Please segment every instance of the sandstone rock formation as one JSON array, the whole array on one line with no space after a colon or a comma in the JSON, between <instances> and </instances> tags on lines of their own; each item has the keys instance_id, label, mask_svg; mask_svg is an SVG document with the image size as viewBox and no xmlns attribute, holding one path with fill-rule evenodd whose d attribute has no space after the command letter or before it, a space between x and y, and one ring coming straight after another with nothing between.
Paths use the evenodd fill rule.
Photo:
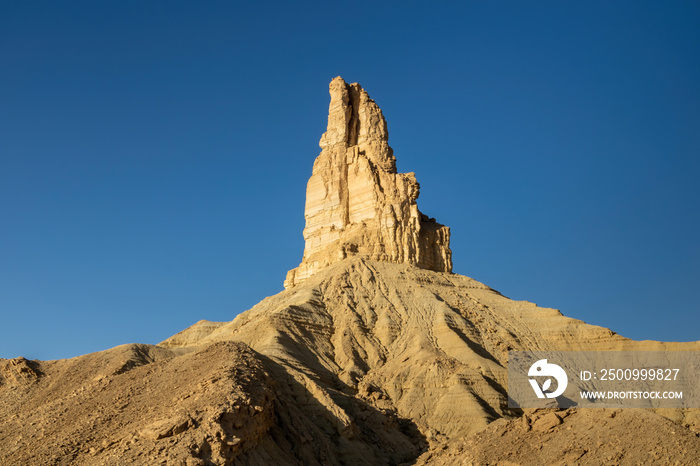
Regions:
<instances>
[{"instance_id":1,"label":"sandstone rock formation","mask_svg":"<svg viewBox=\"0 0 700 466\"><path fill-rule=\"evenodd\" d=\"M331 124L308 191L305 260L292 276L289 288L264 300L230 322L200 321L157 345L125 345L63 361L0 360L0 465L250 465L553 464L700 464L700 410L656 410L569 409L521 410L507 408L507 351L636 350L699 351L700 342L674 343L629 340L605 328L590 325L526 301L514 301L476 280L450 272L447 228L419 221L414 177L395 173L382 115L358 85L347 86L337 77L332 84L331 120L346 118L347 126ZM338 255L348 243L357 247Z\"/></svg>"},{"instance_id":2,"label":"sandstone rock formation","mask_svg":"<svg viewBox=\"0 0 700 466\"><path fill-rule=\"evenodd\" d=\"M689 464L700 463L700 416L696 410L634 413L600 409L519 411L507 408L507 350L700 350L699 343L637 342L525 301L513 301L471 278L420 269L415 266L350 258L325 268L299 285L268 298L228 323L202 321L157 345L127 345L65 361L0 360L0 464L45 465L111 465L134 464L194 465L300 465L499 464Z\"/></svg>"},{"instance_id":3,"label":"sandstone rock formation","mask_svg":"<svg viewBox=\"0 0 700 466\"><path fill-rule=\"evenodd\" d=\"M558 310L539 307L527 301L513 301L485 285L467 277L425 270L409 265L348 258L320 271L300 285L264 300L229 323L200 323L160 343L167 348L203 347L218 341L231 339L244 342L284 366L298 379L306 379L309 368L323 380L323 384L303 382L317 390L332 387L323 397L329 412L339 413L354 426L359 422L355 414L348 413L349 401L338 396L338 391L368 400L378 409L389 409L401 419L410 420L430 443L458 438L478 432L495 419L518 417L520 412L508 409L506 396L508 351L575 351L700 350L700 343L636 342L606 329L563 316ZM693 410L675 414L679 420L700 430L700 415Z\"/></svg>"},{"instance_id":4,"label":"sandstone rock formation","mask_svg":"<svg viewBox=\"0 0 700 466\"><path fill-rule=\"evenodd\" d=\"M452 272L449 228L422 214L417 207L416 200L419 194L419 186L414 173L397 173L393 150L389 147L387 125L379 107L357 83L348 84L339 76L330 82L330 101L327 130L320 140L321 153L316 160L307 186L305 212L306 226L304 230L305 248L302 263L288 273L284 288L293 287L324 267L354 255L373 260L414 264L422 268L443 272Z\"/></svg>"}]
</instances>

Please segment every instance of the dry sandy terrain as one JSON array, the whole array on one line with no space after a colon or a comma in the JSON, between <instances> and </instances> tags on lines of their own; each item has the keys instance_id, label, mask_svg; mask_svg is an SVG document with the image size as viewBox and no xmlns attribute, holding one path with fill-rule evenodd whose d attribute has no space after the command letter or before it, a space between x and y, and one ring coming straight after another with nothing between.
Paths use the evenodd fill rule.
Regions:
<instances>
[{"instance_id":1,"label":"dry sandy terrain","mask_svg":"<svg viewBox=\"0 0 700 466\"><path fill-rule=\"evenodd\" d=\"M414 173L398 173L381 109L357 83L348 84L339 77L331 81L328 126L307 187L305 249L301 264L286 275L285 291L264 300L229 323L200 321L156 346L132 344L67 360L52 361L0 360L0 465L305 465L492 464L496 465L587 464L700 464L699 410L621 411L595 409L523 411L509 408L506 390L508 351L700 350L700 343L636 342L526 301L513 301L474 279L451 273L450 229L417 210L419 186Z\"/></svg>"},{"instance_id":2,"label":"dry sandy terrain","mask_svg":"<svg viewBox=\"0 0 700 466\"><path fill-rule=\"evenodd\" d=\"M298 286L267 299L229 323L200 322L156 346L128 345L67 360L40 362L20 359L0 361L0 464L568 464L700 464L700 443L696 411L667 410L661 415L645 410L542 410L525 413L507 408L506 369L508 349L566 350L571 349L697 349L697 343L633 342L605 329L562 316L558 311L506 298L481 283L459 275L428 271L407 265L348 259L317 273Z\"/></svg>"}]
</instances>

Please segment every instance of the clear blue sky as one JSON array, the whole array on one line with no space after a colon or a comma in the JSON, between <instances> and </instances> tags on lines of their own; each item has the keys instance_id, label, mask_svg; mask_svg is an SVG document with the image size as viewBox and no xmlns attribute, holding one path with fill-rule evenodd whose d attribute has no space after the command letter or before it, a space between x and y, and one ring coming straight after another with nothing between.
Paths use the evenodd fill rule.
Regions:
<instances>
[{"instance_id":1,"label":"clear blue sky","mask_svg":"<svg viewBox=\"0 0 700 466\"><path fill-rule=\"evenodd\" d=\"M1 2L0 13L0 357L64 358L132 342L156 343L201 319L228 321L263 298L281 291L285 273L301 261L305 185L326 123L329 81L337 75L362 84L385 112L400 172L415 171L422 187L419 209L451 227L455 272L478 279L512 298L528 300L636 339L699 340L700 226L700 4L696 2L261 2L91 1L43 2L27 1Z\"/></svg>"}]
</instances>

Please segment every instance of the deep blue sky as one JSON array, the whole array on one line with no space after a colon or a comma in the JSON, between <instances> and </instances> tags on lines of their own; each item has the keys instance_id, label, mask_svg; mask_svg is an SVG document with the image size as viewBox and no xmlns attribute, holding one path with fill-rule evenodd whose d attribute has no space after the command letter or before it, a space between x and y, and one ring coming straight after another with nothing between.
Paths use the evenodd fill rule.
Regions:
<instances>
[{"instance_id":1,"label":"deep blue sky","mask_svg":"<svg viewBox=\"0 0 700 466\"><path fill-rule=\"evenodd\" d=\"M337 75L361 83L384 111L400 171L415 171L421 186L420 210L451 227L455 272L476 278L514 299L528 300L636 339L698 340L699 334L700 231L700 5L696 2L253 2L37 2L26 0L0 4L0 357L64 358L132 342L156 343L201 319L228 321L265 297L281 291L285 273L301 261L305 185L326 123L329 81Z\"/></svg>"}]
</instances>

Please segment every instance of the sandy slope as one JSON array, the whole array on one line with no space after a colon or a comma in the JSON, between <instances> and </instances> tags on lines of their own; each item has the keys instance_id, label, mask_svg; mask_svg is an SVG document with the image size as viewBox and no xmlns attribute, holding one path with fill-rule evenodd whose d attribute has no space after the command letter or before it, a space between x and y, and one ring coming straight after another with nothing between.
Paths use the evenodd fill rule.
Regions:
<instances>
[{"instance_id":1,"label":"sandy slope","mask_svg":"<svg viewBox=\"0 0 700 466\"><path fill-rule=\"evenodd\" d=\"M696 411L666 410L665 417L648 411L628 410L614 415L604 410L558 411L560 421L544 430L537 426L541 416L554 420L552 412L509 411L505 392L507 351L513 349L542 350L698 350L698 343L633 342L605 329L562 316L558 311L508 299L484 285L464 276L423 270L407 265L347 259L308 278L303 284L266 299L229 323L200 322L156 346L128 345L68 360L41 362L20 360L0 361L0 464L295 464L520 464L557 463L584 452L572 462L638 464L652 460L664 464L699 464L700 442L694 432L698 427Z\"/></svg>"}]
</instances>

